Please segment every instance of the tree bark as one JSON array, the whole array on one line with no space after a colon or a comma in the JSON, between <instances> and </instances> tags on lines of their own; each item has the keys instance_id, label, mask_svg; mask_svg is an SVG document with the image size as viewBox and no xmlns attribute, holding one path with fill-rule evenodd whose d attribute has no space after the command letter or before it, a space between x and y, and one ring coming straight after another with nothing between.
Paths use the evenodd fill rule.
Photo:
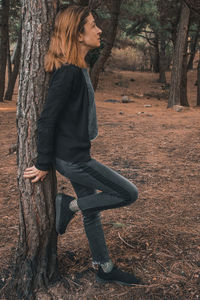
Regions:
<instances>
[{"instance_id":1,"label":"tree bark","mask_svg":"<svg viewBox=\"0 0 200 300\"><path fill-rule=\"evenodd\" d=\"M4 93L5 89L5 83L6 67L7 55L7 51L8 45L7 47L8 41L8 30L9 10L9 0L1 0L0 3L0 102L3 102Z\"/></svg>"},{"instance_id":2,"label":"tree bark","mask_svg":"<svg viewBox=\"0 0 200 300\"><path fill-rule=\"evenodd\" d=\"M23 178L23 173L26 167L33 165L36 158L37 120L42 108L47 90L49 76L45 73L43 63L44 59L44 55L48 48L50 33L51 35L54 18L57 10L58 4L58 0L22 0L22 42L20 68L19 89L17 107L17 122L18 136L17 153L18 175L18 185L20 193L19 208L20 212L19 227L19 238L17 251L15 268L10 286L11 293L17 294L17 299L31 300L35 298L35 292L40 288L45 288L50 282L58 277L57 262L57 234L55 230L55 214L54 201L56 193L56 180L55 171L51 170L44 181L34 184L28 179Z\"/></svg>"},{"instance_id":3,"label":"tree bark","mask_svg":"<svg viewBox=\"0 0 200 300\"><path fill-rule=\"evenodd\" d=\"M159 82L164 83L166 83L166 73L165 75L166 67L166 63L165 46L165 38L164 40L162 36L160 38L160 54L159 59L160 57L160 62L159 64L160 68L159 72L160 72L159 78Z\"/></svg>"},{"instance_id":4,"label":"tree bark","mask_svg":"<svg viewBox=\"0 0 200 300\"><path fill-rule=\"evenodd\" d=\"M180 89L181 85L182 67L184 53L186 36L187 36L188 30L190 11L190 10L184 1L182 4L181 14L179 23L178 27L178 31L176 41L173 58L173 63L171 75L171 81L169 98L168 103L168 108L173 106L174 105L180 105Z\"/></svg>"},{"instance_id":5,"label":"tree bark","mask_svg":"<svg viewBox=\"0 0 200 300\"><path fill-rule=\"evenodd\" d=\"M154 43L155 43L154 50L155 50L154 59L153 68L153 72L158 73L159 73L160 67L160 60L159 45L159 39L157 35L156 35Z\"/></svg>"},{"instance_id":6,"label":"tree bark","mask_svg":"<svg viewBox=\"0 0 200 300\"><path fill-rule=\"evenodd\" d=\"M185 44L183 59L182 66L181 76L180 93L180 104L183 106L189 106L187 94L187 69L188 55L187 51L188 45L188 34L186 35Z\"/></svg>"},{"instance_id":7,"label":"tree bark","mask_svg":"<svg viewBox=\"0 0 200 300\"><path fill-rule=\"evenodd\" d=\"M199 38L200 24L200 20L198 26L197 31L194 37L191 41L191 43L190 52L191 52L189 60L187 67L188 70L192 70L193 68L193 63L196 51L198 39Z\"/></svg>"},{"instance_id":8,"label":"tree bark","mask_svg":"<svg viewBox=\"0 0 200 300\"><path fill-rule=\"evenodd\" d=\"M15 85L16 80L19 72L19 68L21 52L21 27L20 29L17 44L17 46L15 52L13 63L14 65L12 73L10 75L7 88L4 99L7 100L12 100L13 93Z\"/></svg>"},{"instance_id":9,"label":"tree bark","mask_svg":"<svg viewBox=\"0 0 200 300\"><path fill-rule=\"evenodd\" d=\"M120 12L120 8L122 0L111 0L111 8L110 10L111 18L110 22L109 31L106 38L105 45L101 53L93 67L90 73L91 79L94 89L95 90L96 90L100 73L104 66L111 53L112 47L113 47L116 36L118 23L118 20Z\"/></svg>"},{"instance_id":10,"label":"tree bark","mask_svg":"<svg viewBox=\"0 0 200 300\"><path fill-rule=\"evenodd\" d=\"M10 49L9 34L7 38L8 39L7 42L7 67L8 79L8 83L9 81L11 76L12 70L11 57L10 53Z\"/></svg>"},{"instance_id":11,"label":"tree bark","mask_svg":"<svg viewBox=\"0 0 200 300\"><path fill-rule=\"evenodd\" d=\"M200 49L199 51L199 58L197 70L197 106L200 106Z\"/></svg>"}]
</instances>

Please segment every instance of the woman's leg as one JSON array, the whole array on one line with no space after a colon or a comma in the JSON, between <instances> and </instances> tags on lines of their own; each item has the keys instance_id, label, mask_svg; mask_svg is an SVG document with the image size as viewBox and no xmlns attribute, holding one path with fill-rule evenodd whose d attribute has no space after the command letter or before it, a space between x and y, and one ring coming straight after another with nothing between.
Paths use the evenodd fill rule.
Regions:
<instances>
[{"instance_id":1,"label":"woman's leg","mask_svg":"<svg viewBox=\"0 0 200 300\"><path fill-rule=\"evenodd\" d=\"M110 258L105 240L104 234L101 222L101 216L99 211L92 212L86 211L82 211L83 222L86 234L89 244L93 259L93 264L103 264L111 262ZM75 191L78 198L85 197L90 196L88 195L96 194L96 190L92 188L86 187L78 183L71 181L71 183Z\"/></svg>"},{"instance_id":2,"label":"woman's leg","mask_svg":"<svg viewBox=\"0 0 200 300\"><path fill-rule=\"evenodd\" d=\"M86 187L100 190L102 192L90 194L86 196L78 197L77 202L79 208L83 211L98 211L130 205L136 200L138 196L138 192L136 186L124 177L117 173L117 172L93 159L92 159L87 162L76 163L66 162L60 159L56 159L56 169L64 176L68 177L72 182L80 184Z\"/></svg>"},{"instance_id":3,"label":"woman's leg","mask_svg":"<svg viewBox=\"0 0 200 300\"><path fill-rule=\"evenodd\" d=\"M94 230L94 224L98 225L96 229L100 229L98 217L99 210L103 210L128 205L134 202L137 198L138 194L136 186L116 172L93 159L87 162L77 163L66 162L56 158L56 169L64 176L68 177L73 182L73 186L77 184L82 188L82 186L95 190L97 189L102 191L98 193L93 193L81 196L77 200L73 200L67 205L69 210L71 202L76 202L75 206L81 209L83 216L86 217L87 223L86 227L89 228L89 237L92 241L91 245L94 252L95 259L99 259L104 262L104 260L107 255L105 251L104 237L102 236L103 230L99 231L98 235L94 236L92 234L92 230ZM138 284L141 281L132 274L122 271L112 264L110 259L111 267L106 265L108 263L99 264L98 271L96 275L97 280L103 282L117 282L126 285ZM97 251L95 245L96 241L102 247L103 259L96 256Z\"/></svg>"}]
</instances>

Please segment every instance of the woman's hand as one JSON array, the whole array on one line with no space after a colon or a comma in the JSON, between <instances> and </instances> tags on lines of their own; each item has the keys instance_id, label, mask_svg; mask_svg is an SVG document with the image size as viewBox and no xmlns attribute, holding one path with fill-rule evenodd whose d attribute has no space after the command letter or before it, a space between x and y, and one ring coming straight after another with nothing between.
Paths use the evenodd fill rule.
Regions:
<instances>
[{"instance_id":1,"label":"woman's hand","mask_svg":"<svg viewBox=\"0 0 200 300\"><path fill-rule=\"evenodd\" d=\"M31 181L32 182L34 183L39 181L39 180L43 181L48 172L49 171L45 171L39 170L34 166L30 167L25 169L23 177L26 178L31 178L35 177L36 178Z\"/></svg>"}]
</instances>

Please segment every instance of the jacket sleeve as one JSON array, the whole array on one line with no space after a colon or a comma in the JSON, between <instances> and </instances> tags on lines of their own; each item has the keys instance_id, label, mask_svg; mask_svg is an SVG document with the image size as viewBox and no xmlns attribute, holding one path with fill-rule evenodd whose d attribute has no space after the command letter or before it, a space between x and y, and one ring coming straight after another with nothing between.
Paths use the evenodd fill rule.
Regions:
<instances>
[{"instance_id":1,"label":"jacket sleeve","mask_svg":"<svg viewBox=\"0 0 200 300\"><path fill-rule=\"evenodd\" d=\"M72 86L74 75L74 70L73 66L65 65L55 71L52 75L43 110L38 120L37 127L37 153L38 151L37 159L35 165L37 169L42 170L48 170L51 168L53 155L54 145L54 136L56 124L60 112L61 112L69 98Z\"/></svg>"}]
</instances>

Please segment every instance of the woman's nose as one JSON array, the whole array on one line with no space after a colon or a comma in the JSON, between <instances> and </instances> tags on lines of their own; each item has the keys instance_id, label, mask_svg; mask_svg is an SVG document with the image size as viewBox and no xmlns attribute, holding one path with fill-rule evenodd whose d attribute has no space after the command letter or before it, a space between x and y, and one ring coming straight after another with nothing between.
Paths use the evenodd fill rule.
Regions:
<instances>
[{"instance_id":1,"label":"woman's nose","mask_svg":"<svg viewBox=\"0 0 200 300\"><path fill-rule=\"evenodd\" d=\"M102 30L98 27L99 30L98 31L99 34L102 34Z\"/></svg>"}]
</instances>

